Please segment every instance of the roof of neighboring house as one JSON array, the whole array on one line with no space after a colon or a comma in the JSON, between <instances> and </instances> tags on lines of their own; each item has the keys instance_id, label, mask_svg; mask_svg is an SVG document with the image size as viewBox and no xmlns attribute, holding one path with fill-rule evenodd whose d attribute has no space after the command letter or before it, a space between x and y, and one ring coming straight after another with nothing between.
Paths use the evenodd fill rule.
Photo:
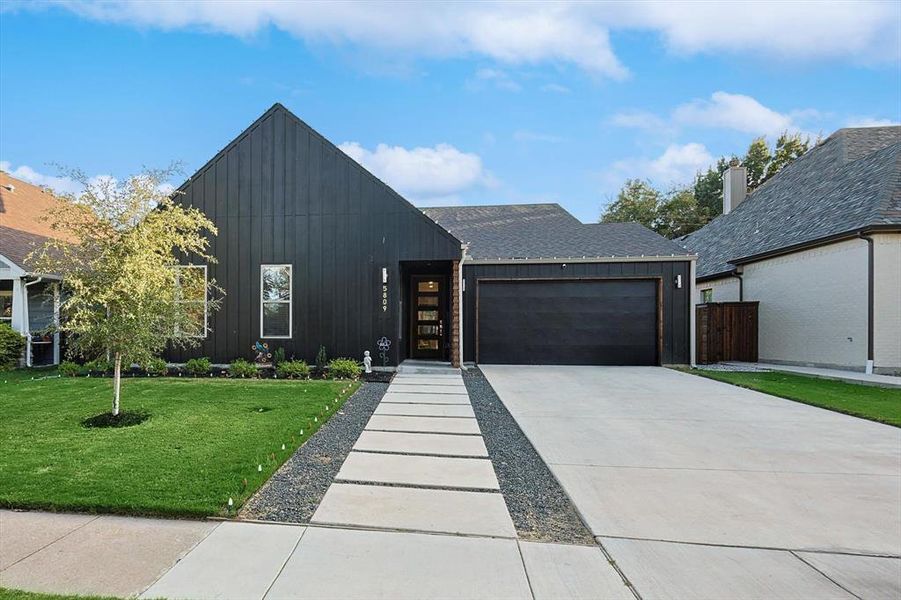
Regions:
<instances>
[{"instance_id":1,"label":"roof of neighboring house","mask_svg":"<svg viewBox=\"0 0 901 600\"><path fill-rule=\"evenodd\" d=\"M727 274L736 263L749 258L872 228L901 226L901 126L884 127L840 129L784 169L753 192L729 214L720 216L701 229L680 239L684 247L698 254L697 276L701 278Z\"/></svg>"},{"instance_id":2,"label":"roof of neighboring house","mask_svg":"<svg viewBox=\"0 0 901 600\"><path fill-rule=\"evenodd\" d=\"M49 238L57 238L66 239L65 234L51 228L50 223L44 219L60 201L52 192L13 177L7 173L0 171L0 254L15 262L17 266L24 269L25 258L34 250L38 248Z\"/></svg>"},{"instance_id":3,"label":"roof of neighboring house","mask_svg":"<svg viewBox=\"0 0 901 600\"><path fill-rule=\"evenodd\" d=\"M512 204L504 205L422 208L423 212L468 245L468 256L475 260L556 258L565 259L687 255L685 249L640 225L632 223L605 223L583 224L558 204Z\"/></svg>"}]
</instances>

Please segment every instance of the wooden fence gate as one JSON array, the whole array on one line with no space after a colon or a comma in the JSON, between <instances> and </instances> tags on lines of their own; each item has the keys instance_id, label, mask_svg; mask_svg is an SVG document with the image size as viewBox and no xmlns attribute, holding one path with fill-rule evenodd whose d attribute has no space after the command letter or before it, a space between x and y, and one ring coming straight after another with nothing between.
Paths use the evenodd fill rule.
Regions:
<instances>
[{"instance_id":1,"label":"wooden fence gate","mask_svg":"<svg viewBox=\"0 0 901 600\"><path fill-rule=\"evenodd\" d=\"M758 362L758 302L754 302L738 302L708 303L696 306L697 348L697 364L707 364L729 361Z\"/></svg>"}]
</instances>

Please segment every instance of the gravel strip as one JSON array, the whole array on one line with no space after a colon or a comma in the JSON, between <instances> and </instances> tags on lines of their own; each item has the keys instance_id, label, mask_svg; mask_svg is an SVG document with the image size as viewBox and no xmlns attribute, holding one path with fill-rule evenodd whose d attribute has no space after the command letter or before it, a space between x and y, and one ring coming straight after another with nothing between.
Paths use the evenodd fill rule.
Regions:
<instances>
[{"instance_id":1,"label":"gravel strip","mask_svg":"<svg viewBox=\"0 0 901 600\"><path fill-rule=\"evenodd\" d=\"M303 445L298 449L245 505L238 518L297 523L308 523L328 488L332 483L341 466L388 387L387 383L364 382L361 386L327 422Z\"/></svg>"},{"instance_id":2,"label":"gravel strip","mask_svg":"<svg viewBox=\"0 0 901 600\"><path fill-rule=\"evenodd\" d=\"M699 370L710 371L733 372L769 372L769 369L759 367L752 365L741 365L721 363L713 363L715 364L699 365L695 368Z\"/></svg>"},{"instance_id":3,"label":"gravel strip","mask_svg":"<svg viewBox=\"0 0 901 600\"><path fill-rule=\"evenodd\" d=\"M498 397L481 371L471 367L463 377L507 506L520 539L548 542L595 545L595 541L562 488Z\"/></svg>"}]
</instances>

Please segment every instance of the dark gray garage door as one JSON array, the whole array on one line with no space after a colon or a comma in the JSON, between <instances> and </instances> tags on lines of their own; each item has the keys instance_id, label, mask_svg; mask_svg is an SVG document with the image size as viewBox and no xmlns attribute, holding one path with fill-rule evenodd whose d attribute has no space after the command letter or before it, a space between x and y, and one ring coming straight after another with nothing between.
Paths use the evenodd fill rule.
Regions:
<instances>
[{"instance_id":1,"label":"dark gray garage door","mask_svg":"<svg viewBox=\"0 0 901 600\"><path fill-rule=\"evenodd\" d=\"M484 281L478 283L477 361L485 364L645 365L657 365L657 283L653 280L542 280Z\"/></svg>"}]
</instances>

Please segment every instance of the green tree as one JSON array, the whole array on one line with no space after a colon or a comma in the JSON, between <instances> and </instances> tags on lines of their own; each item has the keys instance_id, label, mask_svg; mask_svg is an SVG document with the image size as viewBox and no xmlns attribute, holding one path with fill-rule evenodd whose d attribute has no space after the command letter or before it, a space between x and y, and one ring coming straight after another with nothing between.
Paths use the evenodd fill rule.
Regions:
<instances>
[{"instance_id":1,"label":"green tree","mask_svg":"<svg viewBox=\"0 0 901 600\"><path fill-rule=\"evenodd\" d=\"M639 223L651 229L655 229L658 210L661 196L660 192L652 187L648 182L637 179L631 179L626 181L619 192L615 201L608 205L600 220L605 223L624 222L634 222Z\"/></svg>"},{"instance_id":2,"label":"green tree","mask_svg":"<svg viewBox=\"0 0 901 600\"><path fill-rule=\"evenodd\" d=\"M773 176L794 160L807 152L810 146L810 139L802 136L798 133L791 134L787 132L783 132L777 139L774 153L770 164L768 165L764 181Z\"/></svg>"},{"instance_id":3,"label":"green tree","mask_svg":"<svg viewBox=\"0 0 901 600\"><path fill-rule=\"evenodd\" d=\"M742 162L747 170L747 177L748 189L751 190L759 186L766 178L767 170L772 160L772 155L768 145L764 137L758 137L752 141Z\"/></svg>"},{"instance_id":4,"label":"green tree","mask_svg":"<svg viewBox=\"0 0 901 600\"><path fill-rule=\"evenodd\" d=\"M204 299L208 310L217 310L221 302L221 289L205 276L204 270L179 268L179 257L189 257L193 264L215 263L209 252L208 236L218 233L214 225L199 209L178 205L161 186L174 171L169 169L160 171L148 170L120 182L112 178L90 179L78 170L67 173L84 188L81 194L68 196L48 218L53 228L67 232L70 241L51 240L31 256L37 271L63 274L63 298L59 329L68 334L70 351L86 358L109 355L114 365L112 416L119 416L122 361L142 364L165 349L168 343L180 347L196 345L207 324L202 319Z\"/></svg>"},{"instance_id":5,"label":"green tree","mask_svg":"<svg viewBox=\"0 0 901 600\"><path fill-rule=\"evenodd\" d=\"M665 237L672 239L688 234L704 226L709 220L709 216L705 209L699 205L694 193L690 188L676 189L668 195L666 200L659 207L656 222L656 232Z\"/></svg>"},{"instance_id":6,"label":"green tree","mask_svg":"<svg viewBox=\"0 0 901 600\"><path fill-rule=\"evenodd\" d=\"M707 215L708 219L714 218L722 213L723 193L723 174L728 167L730 161L725 158L720 158L716 164L703 173L699 172L696 176L693 187L693 193L700 208L704 210Z\"/></svg>"}]
</instances>

